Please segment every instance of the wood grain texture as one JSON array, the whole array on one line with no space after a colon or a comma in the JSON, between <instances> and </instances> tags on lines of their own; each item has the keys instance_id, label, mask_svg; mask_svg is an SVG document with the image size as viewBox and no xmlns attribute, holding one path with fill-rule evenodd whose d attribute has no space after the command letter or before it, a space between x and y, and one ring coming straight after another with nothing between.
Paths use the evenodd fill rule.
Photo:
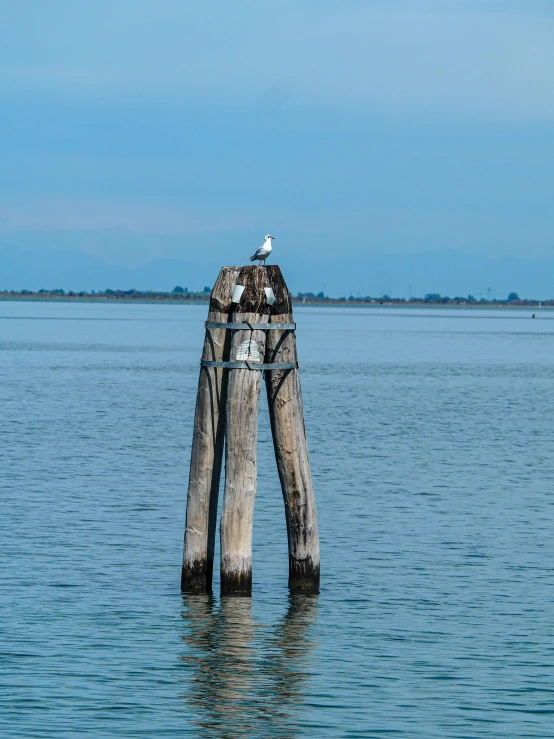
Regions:
<instances>
[{"instance_id":1,"label":"wood grain texture","mask_svg":"<svg viewBox=\"0 0 554 739\"><path fill-rule=\"evenodd\" d=\"M220 368L202 367L200 371L196 404L188 490L181 586L182 592L205 592L211 590L216 529L218 496L224 445L225 423L225 410L227 390L228 370ZM208 321L228 323L231 309L231 297L239 272L239 267L223 267L214 286L211 296ZM206 329L202 358L208 360L223 361L229 358L231 332L225 329Z\"/></svg>"},{"instance_id":2,"label":"wood grain texture","mask_svg":"<svg viewBox=\"0 0 554 739\"><path fill-rule=\"evenodd\" d=\"M307 446L299 373L297 369L281 371L272 370L265 373L268 402L274 447L285 507L289 554L289 588L294 591L318 592L320 580L320 553L315 496ZM281 363L297 361L296 337L293 331L272 330L267 333L266 362ZM291 303L289 299L288 311L273 315L269 321L275 323L293 322Z\"/></svg>"}]
</instances>

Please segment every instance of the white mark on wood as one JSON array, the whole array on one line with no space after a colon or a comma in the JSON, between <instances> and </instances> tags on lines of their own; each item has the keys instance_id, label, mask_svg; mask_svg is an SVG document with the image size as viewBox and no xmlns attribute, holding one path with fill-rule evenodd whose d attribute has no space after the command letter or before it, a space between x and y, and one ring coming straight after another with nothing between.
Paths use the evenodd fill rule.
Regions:
<instances>
[{"instance_id":1,"label":"white mark on wood","mask_svg":"<svg viewBox=\"0 0 554 739\"><path fill-rule=\"evenodd\" d=\"M276 302L276 298L273 289L270 287L265 287L264 290L266 296L267 304L272 305Z\"/></svg>"},{"instance_id":2,"label":"white mark on wood","mask_svg":"<svg viewBox=\"0 0 554 739\"><path fill-rule=\"evenodd\" d=\"M242 342L237 349L236 357L236 361L243 361L260 362L261 359L257 343L252 340L247 340Z\"/></svg>"},{"instance_id":3,"label":"white mark on wood","mask_svg":"<svg viewBox=\"0 0 554 739\"><path fill-rule=\"evenodd\" d=\"M243 293L245 289L245 286L241 285L237 285L233 288L232 297L232 303L239 303Z\"/></svg>"}]
</instances>

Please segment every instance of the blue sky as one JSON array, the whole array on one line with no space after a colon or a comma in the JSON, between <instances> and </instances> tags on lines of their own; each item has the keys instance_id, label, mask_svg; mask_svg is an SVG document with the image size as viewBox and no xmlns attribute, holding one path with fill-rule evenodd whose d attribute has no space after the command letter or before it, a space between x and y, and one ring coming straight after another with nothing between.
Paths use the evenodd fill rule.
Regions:
<instances>
[{"instance_id":1,"label":"blue sky","mask_svg":"<svg viewBox=\"0 0 554 739\"><path fill-rule=\"evenodd\" d=\"M535 0L439 0L227 2L172 0L98 0L88 3L54 0L0 0L0 246L14 248L60 248L87 252L113 263L139 265L161 256L201 261L208 255L195 253L194 235L213 234L211 259L240 263L268 230L276 235L275 252L291 258L300 246L311 259L323 261L340 253L358 260L369 254L411 253L446 248L493 256L544 257L553 256L554 86L554 3Z\"/></svg>"}]
</instances>

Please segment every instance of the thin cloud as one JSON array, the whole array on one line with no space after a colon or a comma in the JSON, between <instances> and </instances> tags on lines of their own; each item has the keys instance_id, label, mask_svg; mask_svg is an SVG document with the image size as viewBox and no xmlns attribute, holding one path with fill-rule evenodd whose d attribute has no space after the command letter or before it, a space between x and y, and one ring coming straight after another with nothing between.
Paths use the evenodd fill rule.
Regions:
<instances>
[{"instance_id":1,"label":"thin cloud","mask_svg":"<svg viewBox=\"0 0 554 739\"><path fill-rule=\"evenodd\" d=\"M140 0L121 0L108 3L99 1L93 4L48 4L49 13L26 13L27 3L3 16L0 87L5 95L42 94L53 97L95 98L103 101L133 100L203 104L252 105L277 85L282 94L273 95L276 105L338 109L386 110L405 115L437 115L479 119L548 120L554 117L554 16L543 2L501 2L493 0L437 0L398 2L300 4L244 2L238 5L212 1L196 5L176 2L145 3Z\"/></svg>"}]
</instances>

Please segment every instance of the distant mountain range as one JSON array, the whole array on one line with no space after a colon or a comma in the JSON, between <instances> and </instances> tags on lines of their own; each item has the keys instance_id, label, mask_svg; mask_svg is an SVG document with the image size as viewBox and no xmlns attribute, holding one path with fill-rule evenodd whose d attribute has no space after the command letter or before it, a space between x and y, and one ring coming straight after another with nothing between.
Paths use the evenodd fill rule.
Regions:
<instances>
[{"instance_id":1,"label":"distant mountain range","mask_svg":"<svg viewBox=\"0 0 554 739\"><path fill-rule=\"evenodd\" d=\"M291 292L322 292L333 297L368 296L379 297L386 294L400 297L423 296L427 293L438 293L452 297L471 294L477 297L505 298L513 290L523 298L554 299L554 259L526 259L511 257L496 259L484 255L444 249L439 251L404 254L363 253L338 259L307 258L275 253ZM212 286L223 262L215 257L201 263L176 259L157 259L138 267L114 265L83 252L67 250L0 248L0 290L43 289L85 290L128 289L169 291L177 285L194 290L201 290L206 286Z\"/></svg>"}]
</instances>

